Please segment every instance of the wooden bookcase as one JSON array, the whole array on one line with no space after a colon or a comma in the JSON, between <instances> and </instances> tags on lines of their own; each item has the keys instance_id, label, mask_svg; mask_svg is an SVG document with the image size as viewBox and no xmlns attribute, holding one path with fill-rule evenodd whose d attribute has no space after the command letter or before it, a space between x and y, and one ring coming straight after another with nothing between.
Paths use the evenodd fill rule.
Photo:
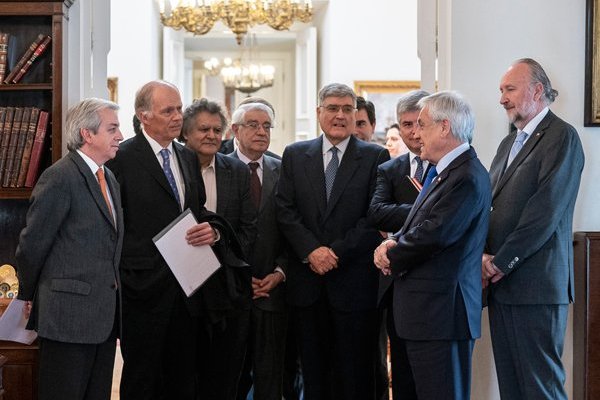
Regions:
<instances>
[{"instance_id":1,"label":"wooden bookcase","mask_svg":"<svg viewBox=\"0 0 600 400\"><path fill-rule=\"evenodd\" d=\"M67 63L66 28L69 8L75 0L52 0L24 1L0 0L0 31L10 34L8 49L7 68L7 75L25 51L39 34L49 35L52 39L49 47L17 84L0 84L0 106L34 106L49 112L49 121L40 164L39 173L61 158L62 148L62 126L64 110L63 97L66 93L66 67ZM0 341L0 355L6 357L3 361L3 400L37 400L37 343L30 346L9 342ZM18 242L18 236L25 224L25 217L32 188L10 188L0 187L0 265L7 263L15 265L14 255ZM0 313L5 305L4 300L0 305Z\"/></svg>"}]
</instances>

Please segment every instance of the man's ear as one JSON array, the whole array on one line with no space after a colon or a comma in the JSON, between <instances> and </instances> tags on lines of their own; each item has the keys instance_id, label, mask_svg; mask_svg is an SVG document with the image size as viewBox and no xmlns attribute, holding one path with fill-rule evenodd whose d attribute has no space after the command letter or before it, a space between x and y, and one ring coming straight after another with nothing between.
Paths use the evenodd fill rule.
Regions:
<instances>
[{"instance_id":1,"label":"man's ear","mask_svg":"<svg viewBox=\"0 0 600 400\"><path fill-rule=\"evenodd\" d=\"M80 134L86 144L91 142L91 138L93 134L92 131L86 128L80 128Z\"/></svg>"}]
</instances>

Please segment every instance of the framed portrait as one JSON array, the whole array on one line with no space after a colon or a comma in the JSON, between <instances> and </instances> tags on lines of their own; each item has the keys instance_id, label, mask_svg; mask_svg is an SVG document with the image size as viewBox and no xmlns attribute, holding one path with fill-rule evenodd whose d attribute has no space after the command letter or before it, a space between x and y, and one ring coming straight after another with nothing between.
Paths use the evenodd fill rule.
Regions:
<instances>
[{"instance_id":1,"label":"framed portrait","mask_svg":"<svg viewBox=\"0 0 600 400\"><path fill-rule=\"evenodd\" d=\"M385 131L387 127L397 122L396 109L397 102L401 95L412 90L420 89L420 81L354 81L354 89L357 95L362 97L374 103L376 115L376 122L375 137L380 138L385 137Z\"/></svg>"},{"instance_id":2,"label":"framed portrait","mask_svg":"<svg viewBox=\"0 0 600 400\"><path fill-rule=\"evenodd\" d=\"M600 126L600 37L600 0L587 0L586 7L586 33L585 56L585 91L584 114L584 126L588 127L595 126Z\"/></svg>"},{"instance_id":3,"label":"framed portrait","mask_svg":"<svg viewBox=\"0 0 600 400\"><path fill-rule=\"evenodd\" d=\"M109 100L115 103L118 103L118 77L108 77L107 80L107 84L109 96Z\"/></svg>"}]
</instances>

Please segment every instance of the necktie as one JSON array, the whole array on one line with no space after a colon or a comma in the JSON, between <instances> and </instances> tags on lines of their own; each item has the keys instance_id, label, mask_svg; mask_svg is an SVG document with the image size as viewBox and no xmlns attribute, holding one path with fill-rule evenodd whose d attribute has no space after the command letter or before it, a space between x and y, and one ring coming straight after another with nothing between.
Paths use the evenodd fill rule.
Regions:
<instances>
[{"instance_id":1,"label":"necktie","mask_svg":"<svg viewBox=\"0 0 600 400\"><path fill-rule=\"evenodd\" d=\"M337 155L338 149L334 146L328 150L331 151L332 155L331 159L327 166L325 170L326 195L328 201L332 190L332 189L339 164L338 153Z\"/></svg>"},{"instance_id":2,"label":"necktie","mask_svg":"<svg viewBox=\"0 0 600 400\"><path fill-rule=\"evenodd\" d=\"M420 182L422 182L423 174L424 170L423 166L423 162L422 159L418 156L417 156L414 158L417 163L417 167L415 171L414 178L418 180Z\"/></svg>"},{"instance_id":3,"label":"necktie","mask_svg":"<svg viewBox=\"0 0 600 400\"><path fill-rule=\"evenodd\" d=\"M418 203L420 199L424 196L428 188L428 187L435 178L437 176L437 172L435 167L431 167L433 168L430 168L426 177L423 183L423 186L415 202L416 203Z\"/></svg>"},{"instance_id":4,"label":"necktie","mask_svg":"<svg viewBox=\"0 0 600 400\"><path fill-rule=\"evenodd\" d=\"M510 165L516 156L522 148L526 139L528 135L525 131L521 131L517 136L512 146L507 163L507 167Z\"/></svg>"},{"instance_id":5,"label":"necktie","mask_svg":"<svg viewBox=\"0 0 600 400\"><path fill-rule=\"evenodd\" d=\"M105 178L104 170L101 168L99 168L96 173L97 178L100 186L101 192L103 196L109 211L109 214L114 218L112 211L112 210L108 196L106 179Z\"/></svg>"},{"instance_id":6,"label":"necktie","mask_svg":"<svg viewBox=\"0 0 600 400\"><path fill-rule=\"evenodd\" d=\"M163 163L162 167L168 182L174 195L180 208L181 204L179 194L173 173L170 166L170 154L168 149L161 149L160 153L163 159Z\"/></svg>"},{"instance_id":7,"label":"necktie","mask_svg":"<svg viewBox=\"0 0 600 400\"><path fill-rule=\"evenodd\" d=\"M251 170L250 179L250 195L253 202L257 210L258 210L260 206L261 196L261 183L257 171L259 163L254 161L247 164Z\"/></svg>"}]
</instances>

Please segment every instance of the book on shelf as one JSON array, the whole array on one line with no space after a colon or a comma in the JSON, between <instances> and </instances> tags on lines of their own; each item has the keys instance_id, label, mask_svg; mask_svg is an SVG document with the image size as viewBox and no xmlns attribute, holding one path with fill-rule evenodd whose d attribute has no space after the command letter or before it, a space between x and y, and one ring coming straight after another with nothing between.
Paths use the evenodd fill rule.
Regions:
<instances>
[{"instance_id":1,"label":"book on shelf","mask_svg":"<svg viewBox=\"0 0 600 400\"><path fill-rule=\"evenodd\" d=\"M44 53L48 46L51 40L51 36L46 36L40 44L36 48L34 52L17 73L10 81L12 83L18 83L29 69L35 60Z\"/></svg>"},{"instance_id":2,"label":"book on shelf","mask_svg":"<svg viewBox=\"0 0 600 400\"><path fill-rule=\"evenodd\" d=\"M39 118L37 123L36 132L31 152L30 160L24 187L33 187L38 177L38 173L44 141L46 136L49 114L47 111L40 110L39 114Z\"/></svg>"},{"instance_id":3,"label":"book on shelf","mask_svg":"<svg viewBox=\"0 0 600 400\"><path fill-rule=\"evenodd\" d=\"M9 75L4 79L4 83L11 83L12 79L14 78L24 65L31 57L35 51L38 46L45 40L46 36L47 35L39 34L36 39L32 42L28 48L18 61L15 66L11 69Z\"/></svg>"},{"instance_id":4,"label":"book on shelf","mask_svg":"<svg viewBox=\"0 0 600 400\"><path fill-rule=\"evenodd\" d=\"M17 187L17 182L25 144L26 139L29 126L30 119L32 111L32 107L25 107L24 109L19 133L10 177L9 180L9 187Z\"/></svg>"},{"instance_id":5,"label":"book on shelf","mask_svg":"<svg viewBox=\"0 0 600 400\"><path fill-rule=\"evenodd\" d=\"M14 112L14 107L5 107L5 118L2 131L0 132L1 136L0 141L0 187L1 185L2 179L7 159L8 148L10 139L10 135L12 130L12 124Z\"/></svg>"},{"instance_id":6,"label":"book on shelf","mask_svg":"<svg viewBox=\"0 0 600 400\"><path fill-rule=\"evenodd\" d=\"M8 45L9 35L6 33L0 32L0 84L3 82L6 72L7 57L8 49Z\"/></svg>"},{"instance_id":7,"label":"book on shelf","mask_svg":"<svg viewBox=\"0 0 600 400\"><path fill-rule=\"evenodd\" d=\"M32 107L31 116L29 122L22 156L17 181L16 187L24 187L30 162L31 157L31 153L36 132L37 124L40 112L40 109L36 107Z\"/></svg>"},{"instance_id":8,"label":"book on shelf","mask_svg":"<svg viewBox=\"0 0 600 400\"><path fill-rule=\"evenodd\" d=\"M15 107L14 114L6 158L3 174L2 172L2 182L1 180L2 187L10 187L10 179L12 172L12 168L16 151L17 143L20 130L23 113L23 107Z\"/></svg>"}]
</instances>

